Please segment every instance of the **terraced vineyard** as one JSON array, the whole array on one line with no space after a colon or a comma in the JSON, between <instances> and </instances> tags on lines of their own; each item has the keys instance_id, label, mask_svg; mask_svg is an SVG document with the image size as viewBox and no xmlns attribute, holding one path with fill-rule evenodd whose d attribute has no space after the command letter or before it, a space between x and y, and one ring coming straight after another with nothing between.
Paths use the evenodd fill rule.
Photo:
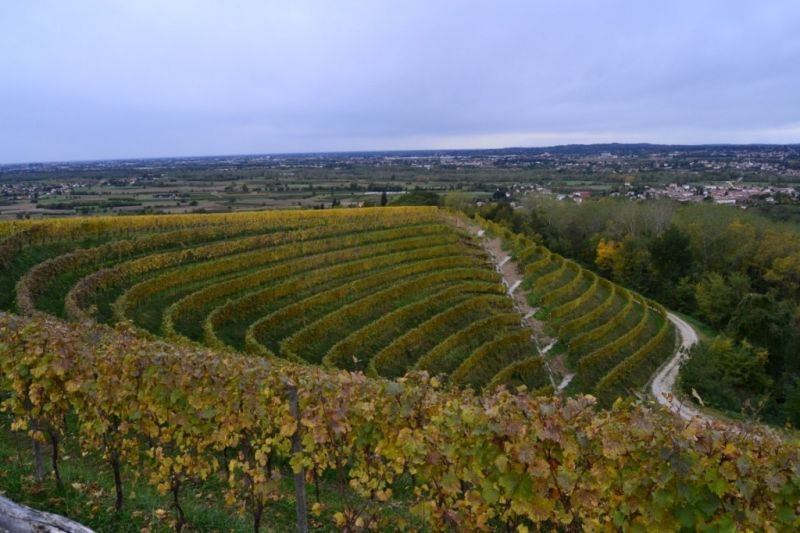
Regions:
<instances>
[{"instance_id":1,"label":"terraced vineyard","mask_svg":"<svg viewBox=\"0 0 800 533\"><path fill-rule=\"evenodd\" d=\"M0 313L0 376L4 421L33 440L31 467L38 492L46 484L45 446L52 450L50 466L60 491L86 487L73 466L63 487L58 464L80 464L94 472L100 464L114 477L113 494L89 488L91 519L125 521L125 505L137 503L130 486L151 485L162 498L170 502L176 532L197 518L185 514L181 502L192 496L199 506L223 505L251 518L253 532L294 502L297 529L304 530L309 513L306 483L315 488L314 528L330 524L343 531L385 530L480 531L676 530L687 529L796 531L800 524L798 447L766 433L748 433L681 421L644 403L620 402L613 409L597 411L595 397L527 394L518 384L536 392L548 391L554 373L575 374L566 392L591 391L605 403L640 388L674 347L674 333L661 306L611 283L527 239L478 219L492 239L482 238L474 223L442 210L422 208L374 209L224 215L80 219L0 225L0 305L32 317ZM393 378L419 368L401 381L368 379L359 373L327 370L323 364ZM65 318L121 323L118 328L46 317L42 311ZM485 389L480 393L441 384L444 373L452 384ZM537 341L558 339L540 354ZM511 257L499 260L500 239ZM20 446L13 455L17 473L22 454ZM270 530L295 529L285 524L269 524ZM152 514L161 521L168 513L160 508Z\"/></svg>"},{"instance_id":2,"label":"terraced vineyard","mask_svg":"<svg viewBox=\"0 0 800 533\"><path fill-rule=\"evenodd\" d=\"M194 342L302 363L320 364L394 378L411 369L447 374L453 383L477 387L525 384L530 390L546 391L550 377L527 326L469 224L448 212L432 208L389 208L381 209L76 219L8 224L2 228L2 307L25 314L42 311L73 320L92 318L109 323L127 320L147 333L180 342ZM612 283L537 245L486 221L478 221L507 242L524 278L523 288L546 325L543 333L557 339L555 368L575 375L567 392L589 391L608 399L640 387L672 349L675 336L661 306Z\"/></svg>"},{"instance_id":3,"label":"terraced vineyard","mask_svg":"<svg viewBox=\"0 0 800 533\"><path fill-rule=\"evenodd\" d=\"M527 291L528 302L535 308L537 317L544 321L544 333L555 339L556 343L551 352L554 356L555 366L565 368L573 377L567 390L574 392L590 392L608 401L635 391L645 385L658 367L675 350L675 331L662 306L599 276L529 240L489 221L480 220L481 225L491 233L502 239L524 273L523 290Z\"/></svg>"},{"instance_id":4,"label":"terraced vineyard","mask_svg":"<svg viewBox=\"0 0 800 533\"><path fill-rule=\"evenodd\" d=\"M42 311L73 320L92 318L109 323L127 320L145 332L180 342L199 342L215 348L227 348L304 363L316 363L397 378L413 367L451 374L453 382L478 387L502 383L503 368L527 360L539 363L537 372L528 372L523 383L536 390L550 383L530 337L483 249L469 233L451 223L454 215L432 208L388 208L347 210L155 217L77 219L17 224L3 229L8 235L0 245L3 261L2 283L8 290L2 306L26 314Z\"/></svg>"}]
</instances>

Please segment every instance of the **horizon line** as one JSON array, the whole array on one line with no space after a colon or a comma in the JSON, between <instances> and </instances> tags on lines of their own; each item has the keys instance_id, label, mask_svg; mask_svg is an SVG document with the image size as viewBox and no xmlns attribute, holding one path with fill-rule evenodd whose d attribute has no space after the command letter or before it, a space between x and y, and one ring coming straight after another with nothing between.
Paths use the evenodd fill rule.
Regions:
<instances>
[{"instance_id":1,"label":"horizon line","mask_svg":"<svg viewBox=\"0 0 800 533\"><path fill-rule=\"evenodd\" d=\"M513 146L481 148L435 148L352 150L265 152L193 155L140 156L88 159L67 159L55 160L23 161L0 163L0 168L9 166L30 165L64 164L137 161L154 161L174 159L199 159L268 156L295 156L363 154L405 153L458 152L493 152L515 150L542 150L575 147L619 146L647 146L657 148L735 147L787 147L800 149L800 141L793 143L764 143L760 142L740 143L688 143L682 144L642 142L608 142L586 143L571 143L546 145Z\"/></svg>"}]
</instances>

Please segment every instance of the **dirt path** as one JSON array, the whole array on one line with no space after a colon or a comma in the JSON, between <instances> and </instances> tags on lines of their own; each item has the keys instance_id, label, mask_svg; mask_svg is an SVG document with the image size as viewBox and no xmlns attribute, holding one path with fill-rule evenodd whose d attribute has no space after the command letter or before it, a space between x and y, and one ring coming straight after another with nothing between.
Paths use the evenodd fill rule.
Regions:
<instances>
[{"instance_id":1,"label":"dirt path","mask_svg":"<svg viewBox=\"0 0 800 533\"><path fill-rule=\"evenodd\" d=\"M522 281L522 276L518 271L516 262L512 261L510 256L502 250L501 240L496 238L491 239L479 232L478 233L485 250L490 254L498 271L502 276L505 284L509 290L509 294L513 297L518 308L524 315L536 312L534 308L530 306L521 291L517 291Z\"/></svg>"},{"instance_id":2,"label":"dirt path","mask_svg":"<svg viewBox=\"0 0 800 533\"><path fill-rule=\"evenodd\" d=\"M545 336L543 332L544 323L533 316L537 309L529 304L523 291L518 290L524 277L519 272L517 263L502 249L502 241L498 238L490 238L478 230L477 234L486 251L490 254L497 270L501 275L510 295L514 301L517 309L522 314L527 325L533 329L542 344L542 348L550 343L551 339Z\"/></svg>"},{"instance_id":3,"label":"dirt path","mask_svg":"<svg viewBox=\"0 0 800 533\"><path fill-rule=\"evenodd\" d=\"M546 336L543 331L544 323L534 317L536 309L529 304L525 295L522 291L518 290L522 282L523 278L518 269L518 265L502 248L502 239L488 237L483 230L472 228L473 232L478 238L484 248L491 257L496 269L500 273L517 310L523 315L523 324L533 331L533 338L540 355L544 360L544 355L553 344L553 340ZM562 381L560 373L555 371L551 364L545 358L545 365L553 388L559 390L558 386Z\"/></svg>"},{"instance_id":4,"label":"dirt path","mask_svg":"<svg viewBox=\"0 0 800 533\"><path fill-rule=\"evenodd\" d=\"M680 337L680 343L673 357L658 370L651 383L650 390L660 404L668 408L678 416L687 421L697 418L706 423L724 421L701 411L681 401L674 391L681 362L686 358L691 347L699 341L697 333L691 325L672 313L667 313L668 318L675 326ZM544 335L542 322L534 318L535 309L530 305L522 292L517 290L522 281L523 276L519 273L517 265L502 248L502 241L498 238L489 238L483 230L471 225L467 228L475 235L492 258L497 270L502 276L505 284L508 288L517 308L524 316L524 323L534 331L533 337L542 358L557 341ZM570 383L575 374L569 373L562 360L545 361L551 382L558 393Z\"/></svg>"},{"instance_id":5,"label":"dirt path","mask_svg":"<svg viewBox=\"0 0 800 533\"><path fill-rule=\"evenodd\" d=\"M760 431L780 439L787 438L786 434L776 429L760 423L752 422L743 423L697 409L693 405L682 402L674 391L675 384L681 364L688 355L689 349L699 341L697 333L691 325L672 313L668 313L668 317L676 327L681 339L678 349L672 358L658 370L651 383L651 392L659 403L665 406L678 416L687 421L697 419L706 424L716 423L725 426L727 430L743 434L752 434L756 440L761 440L760 435L751 431L756 428Z\"/></svg>"},{"instance_id":6,"label":"dirt path","mask_svg":"<svg viewBox=\"0 0 800 533\"><path fill-rule=\"evenodd\" d=\"M673 391L679 370L681 362L686 358L691 347L698 342L698 335L692 326L672 313L668 313L669 320L675 325L681 340L678 349L675 354L657 373L651 382L651 392L659 403L667 407L677 415L686 420L697 418L707 422L712 420L712 418L678 399Z\"/></svg>"}]
</instances>

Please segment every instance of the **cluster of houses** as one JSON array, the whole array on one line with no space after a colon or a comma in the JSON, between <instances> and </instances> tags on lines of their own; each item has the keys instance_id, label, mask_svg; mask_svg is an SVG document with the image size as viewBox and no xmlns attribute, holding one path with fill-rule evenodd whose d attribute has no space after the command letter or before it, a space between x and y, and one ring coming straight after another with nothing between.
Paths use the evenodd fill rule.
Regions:
<instances>
[{"instance_id":1,"label":"cluster of houses","mask_svg":"<svg viewBox=\"0 0 800 533\"><path fill-rule=\"evenodd\" d=\"M712 202L723 205L746 206L756 204L774 204L787 199L793 202L800 202L800 191L793 187L785 187L750 185L738 181L721 183L697 185L680 185L673 183L663 187L646 187L642 189L633 189L623 192L611 192L609 196L639 200L667 198L680 202ZM496 191L495 198L503 196L511 201L512 207L518 204L511 199L532 194L554 195L559 201L572 201L579 204L593 196L592 191L575 191L567 193L554 193L550 190L541 186L515 185L508 190Z\"/></svg>"},{"instance_id":2,"label":"cluster of houses","mask_svg":"<svg viewBox=\"0 0 800 533\"><path fill-rule=\"evenodd\" d=\"M39 198L57 195L67 195L72 194L77 190L89 186L85 183L46 183L31 181L20 181L18 182L0 183L0 197L6 198L35 200Z\"/></svg>"},{"instance_id":3,"label":"cluster of houses","mask_svg":"<svg viewBox=\"0 0 800 533\"><path fill-rule=\"evenodd\" d=\"M800 193L793 187L783 187L746 185L739 182L726 182L721 184L693 185L685 185L671 184L663 188L648 188L645 192L646 197L657 198L668 198L681 202L713 201L715 203L725 205L745 205L755 203L777 203L780 197L788 198L794 201L800 199Z\"/></svg>"}]
</instances>

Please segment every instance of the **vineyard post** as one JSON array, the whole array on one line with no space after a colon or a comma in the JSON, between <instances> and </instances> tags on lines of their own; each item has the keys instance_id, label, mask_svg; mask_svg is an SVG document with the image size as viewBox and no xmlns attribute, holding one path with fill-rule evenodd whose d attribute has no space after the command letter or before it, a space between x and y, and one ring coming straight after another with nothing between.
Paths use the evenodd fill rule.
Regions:
<instances>
[{"instance_id":1,"label":"vineyard post","mask_svg":"<svg viewBox=\"0 0 800 533\"><path fill-rule=\"evenodd\" d=\"M305 476L305 468L301 467L299 471L294 473L295 496L296 504L297 528L298 533L308 533L308 521L306 497ZM302 445L300 433L301 419L299 408L298 392L296 384L287 383L287 390L291 415L295 418L297 425L296 429L291 438L292 454L295 456L302 452Z\"/></svg>"},{"instance_id":2,"label":"vineyard post","mask_svg":"<svg viewBox=\"0 0 800 533\"><path fill-rule=\"evenodd\" d=\"M33 418L30 425L33 433L32 442L34 459L35 473L35 480L39 482L43 481L45 477L45 471L43 455L42 444L38 438L39 428L38 420Z\"/></svg>"}]
</instances>

